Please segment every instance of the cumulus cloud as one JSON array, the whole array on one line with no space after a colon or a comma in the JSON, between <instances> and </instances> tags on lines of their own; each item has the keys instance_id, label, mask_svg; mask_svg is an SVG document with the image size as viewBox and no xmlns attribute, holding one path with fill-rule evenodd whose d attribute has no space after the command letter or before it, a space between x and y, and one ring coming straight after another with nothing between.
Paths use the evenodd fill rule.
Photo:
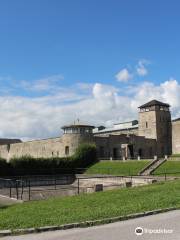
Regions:
<instances>
[{"instance_id":1,"label":"cumulus cloud","mask_svg":"<svg viewBox=\"0 0 180 240\"><path fill-rule=\"evenodd\" d=\"M33 80L27 81L29 80L22 80L16 81L18 80L11 78L13 77L1 77L0 75L0 95L18 95L20 91L21 92L28 95L33 93L33 94L38 96L39 93L43 95L44 94L45 95L48 93L54 93L60 91L61 91L62 88L59 86L62 84L60 84L64 79L63 75L59 74L55 75L47 76L46 77L39 79Z\"/></svg>"},{"instance_id":2,"label":"cumulus cloud","mask_svg":"<svg viewBox=\"0 0 180 240\"><path fill-rule=\"evenodd\" d=\"M178 113L179 113L180 109L179 109L180 107L180 86L176 79L171 78L169 81L165 81L165 82L161 84L162 92L162 99L166 100L167 99L170 104L171 105L173 109L175 109L179 110Z\"/></svg>"},{"instance_id":3,"label":"cumulus cloud","mask_svg":"<svg viewBox=\"0 0 180 240\"><path fill-rule=\"evenodd\" d=\"M132 80L133 75L131 74L130 73L127 68L125 68L123 69L116 74L115 76L117 80L117 81L122 82L128 82L131 78Z\"/></svg>"},{"instance_id":4,"label":"cumulus cloud","mask_svg":"<svg viewBox=\"0 0 180 240\"><path fill-rule=\"evenodd\" d=\"M39 91L37 92L46 91L57 90L57 89L59 85L59 81L63 80L65 78L61 75L60 74L56 75L48 76L47 77L33 81L30 82L26 80L21 81L18 85L22 88L29 91Z\"/></svg>"},{"instance_id":5,"label":"cumulus cloud","mask_svg":"<svg viewBox=\"0 0 180 240\"><path fill-rule=\"evenodd\" d=\"M133 99L131 103L132 107L135 108L145 102L150 100L155 99L159 100L163 102L169 103L171 106L172 113L173 117L180 117L180 85L178 81L172 78L170 78L170 79L158 85L153 84L155 83L145 82L140 86L132 89L135 89L133 90L132 90L134 95Z\"/></svg>"},{"instance_id":6,"label":"cumulus cloud","mask_svg":"<svg viewBox=\"0 0 180 240\"><path fill-rule=\"evenodd\" d=\"M124 90L111 85L107 85L99 83L92 84L89 88L87 95L87 89L80 88L79 86L73 87L62 88L62 91L51 94L47 94L46 96L32 97L4 95L0 96L0 116L0 137L10 137L26 139L31 139L44 138L58 136L61 134L61 126L72 123L77 119L84 123L109 126L115 122L125 121L133 119L137 119L138 115L137 107L146 102L155 99L165 102L170 103L173 117L180 117L180 85L177 80L172 78L158 85L150 82L146 82L136 87L129 88L125 93L121 94Z\"/></svg>"},{"instance_id":7,"label":"cumulus cloud","mask_svg":"<svg viewBox=\"0 0 180 240\"><path fill-rule=\"evenodd\" d=\"M146 60L140 60L138 63L137 67L136 68L137 74L140 76L146 76L148 73L148 69L147 71L146 65L150 63Z\"/></svg>"}]
</instances>

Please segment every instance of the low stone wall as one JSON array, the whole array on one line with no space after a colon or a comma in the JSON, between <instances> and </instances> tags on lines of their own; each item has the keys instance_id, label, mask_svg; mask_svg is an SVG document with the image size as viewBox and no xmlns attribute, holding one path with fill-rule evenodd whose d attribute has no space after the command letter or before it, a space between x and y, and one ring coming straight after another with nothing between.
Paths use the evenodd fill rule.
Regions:
<instances>
[{"instance_id":1,"label":"low stone wall","mask_svg":"<svg viewBox=\"0 0 180 240\"><path fill-rule=\"evenodd\" d=\"M137 186L151 184L155 182L156 182L156 180L151 178L147 178L129 177L104 177L106 178L100 177L94 177L92 178L80 178L79 181L79 187L82 189L88 188L92 188L93 189L95 185L102 184L104 189L113 189L117 187L126 187L127 185L127 183L131 182L132 187ZM72 184L77 187L78 185L78 180L77 180Z\"/></svg>"},{"instance_id":2,"label":"low stone wall","mask_svg":"<svg viewBox=\"0 0 180 240\"><path fill-rule=\"evenodd\" d=\"M56 196L62 197L63 196L69 196L76 195L80 193L92 193L98 191L98 189L103 188L101 190L105 191L114 189L118 189L128 187L133 187L143 185L151 184L155 181L153 178L123 177L100 177L102 178L94 177L92 178L88 177L90 178L85 178L77 179L71 184L61 185L64 183L62 182L56 185L51 180L51 184L46 178L45 180L44 185L41 186L42 181L35 181L33 182L37 184L32 184L30 188L30 200L40 200L45 199ZM22 197L23 201L28 201L29 199L29 187L25 185L23 189L22 189L20 185L18 189L18 195L20 199L22 194ZM9 186L5 188L0 188L0 194L2 195L9 196L10 192ZM11 190L12 197L16 198L17 196L17 190L14 186ZM103 185L98 187L101 187L97 189L97 185Z\"/></svg>"},{"instance_id":3,"label":"low stone wall","mask_svg":"<svg viewBox=\"0 0 180 240\"><path fill-rule=\"evenodd\" d=\"M171 157L167 159L169 160L167 161L180 161L180 157Z\"/></svg>"}]
</instances>

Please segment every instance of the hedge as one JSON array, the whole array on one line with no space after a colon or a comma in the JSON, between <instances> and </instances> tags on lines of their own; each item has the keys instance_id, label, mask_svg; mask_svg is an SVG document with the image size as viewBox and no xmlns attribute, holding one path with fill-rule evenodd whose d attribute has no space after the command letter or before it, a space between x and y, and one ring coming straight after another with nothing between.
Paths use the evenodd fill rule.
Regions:
<instances>
[{"instance_id":1,"label":"hedge","mask_svg":"<svg viewBox=\"0 0 180 240\"><path fill-rule=\"evenodd\" d=\"M9 163L6 162L6 160L1 160L0 163L0 174L1 176L8 175L14 175L18 176L23 175L30 175L34 174L38 175L43 174L47 174L70 173L75 173L75 169L77 171L78 168L86 168L97 161L96 146L93 144L81 144L77 149L74 155L69 157L59 158L61 157L41 158L36 158L29 156L28 155L17 158L18 157L11 158Z\"/></svg>"},{"instance_id":2,"label":"hedge","mask_svg":"<svg viewBox=\"0 0 180 240\"><path fill-rule=\"evenodd\" d=\"M5 159L1 158L0 158L0 176L4 176L9 174L10 170L10 165Z\"/></svg>"}]
</instances>

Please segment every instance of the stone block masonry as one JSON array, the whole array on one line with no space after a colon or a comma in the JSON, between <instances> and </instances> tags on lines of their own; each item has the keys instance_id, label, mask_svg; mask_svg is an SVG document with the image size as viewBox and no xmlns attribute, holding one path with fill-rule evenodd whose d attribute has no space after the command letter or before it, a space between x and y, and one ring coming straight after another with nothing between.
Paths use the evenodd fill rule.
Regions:
<instances>
[{"instance_id":1,"label":"stone block masonry","mask_svg":"<svg viewBox=\"0 0 180 240\"><path fill-rule=\"evenodd\" d=\"M21 157L27 155L37 158L44 157L44 158L55 157L66 157L74 154L78 146L82 143L96 143L99 158L112 159L144 159L153 159L155 155L160 158L176 153L180 153L180 119L177 119L171 122L171 114L169 109L170 105L169 104L160 102L156 100L153 100L139 107L139 122L135 121L136 125L130 125L130 123L119 124L114 128L99 130L93 133L94 126L78 124L69 125L62 127L64 133L61 137L37 140L26 142L18 142L18 139L13 140L3 139L0 143L0 157L9 160L14 157Z\"/></svg>"}]
</instances>

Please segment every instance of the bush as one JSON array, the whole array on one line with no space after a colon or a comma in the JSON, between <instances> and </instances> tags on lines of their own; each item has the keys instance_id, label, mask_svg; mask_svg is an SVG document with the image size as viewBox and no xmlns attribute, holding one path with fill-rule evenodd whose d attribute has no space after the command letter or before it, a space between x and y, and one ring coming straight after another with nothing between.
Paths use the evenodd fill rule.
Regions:
<instances>
[{"instance_id":1,"label":"bush","mask_svg":"<svg viewBox=\"0 0 180 240\"><path fill-rule=\"evenodd\" d=\"M65 168L69 167L69 166L67 162L69 162L67 158L35 158L27 155L19 158L15 157L10 160L10 163L12 167L13 171L13 175L22 175L41 174L61 173L62 173L64 169Z\"/></svg>"},{"instance_id":2,"label":"bush","mask_svg":"<svg viewBox=\"0 0 180 240\"><path fill-rule=\"evenodd\" d=\"M8 175L9 171L10 173L10 168L9 164L5 159L1 158L0 159L0 176L4 176Z\"/></svg>"},{"instance_id":3,"label":"bush","mask_svg":"<svg viewBox=\"0 0 180 240\"><path fill-rule=\"evenodd\" d=\"M97 157L96 146L95 144L91 144L83 143L85 144L81 144L77 149L73 157L77 168L85 168L94 163L97 161Z\"/></svg>"},{"instance_id":4,"label":"bush","mask_svg":"<svg viewBox=\"0 0 180 240\"><path fill-rule=\"evenodd\" d=\"M85 168L97 161L96 146L93 144L81 144L77 149L74 155L70 157L58 158L60 157L48 158L35 158L28 155L23 156L19 158L15 157L11 159L10 160L11 171L11 175L21 175L42 174L48 174L69 173L75 173L75 169L78 168Z\"/></svg>"}]
</instances>

